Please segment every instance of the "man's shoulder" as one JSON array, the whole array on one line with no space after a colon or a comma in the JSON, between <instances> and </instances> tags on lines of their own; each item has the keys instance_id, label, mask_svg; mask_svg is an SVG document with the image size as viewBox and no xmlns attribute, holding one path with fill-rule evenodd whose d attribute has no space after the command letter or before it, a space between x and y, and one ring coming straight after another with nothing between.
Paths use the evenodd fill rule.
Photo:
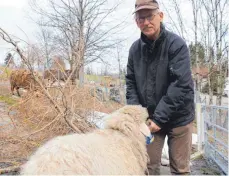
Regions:
<instances>
[{"instance_id":1,"label":"man's shoulder","mask_svg":"<svg viewBox=\"0 0 229 176\"><path fill-rule=\"evenodd\" d=\"M180 36L173 32L168 30L166 30L166 35L169 42L169 43L178 45L182 45L186 44L185 40Z\"/></svg>"},{"instance_id":2,"label":"man's shoulder","mask_svg":"<svg viewBox=\"0 0 229 176\"><path fill-rule=\"evenodd\" d=\"M184 52L188 53L188 49L186 48L188 48L185 40L180 36L173 32L167 30L167 40L169 44L168 45L168 52L169 56L171 53L172 55L178 51L182 51L181 50Z\"/></svg>"},{"instance_id":3,"label":"man's shoulder","mask_svg":"<svg viewBox=\"0 0 229 176\"><path fill-rule=\"evenodd\" d=\"M139 39L137 39L137 40L133 42L130 48L130 50L133 50L131 51L138 49L138 48L140 45L141 40Z\"/></svg>"}]
</instances>

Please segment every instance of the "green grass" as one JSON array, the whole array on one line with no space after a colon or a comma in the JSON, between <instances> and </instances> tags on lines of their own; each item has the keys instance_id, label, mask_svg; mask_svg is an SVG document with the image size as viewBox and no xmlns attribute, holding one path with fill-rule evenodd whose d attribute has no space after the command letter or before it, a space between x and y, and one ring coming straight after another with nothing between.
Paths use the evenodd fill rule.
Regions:
<instances>
[{"instance_id":1,"label":"green grass","mask_svg":"<svg viewBox=\"0 0 229 176\"><path fill-rule=\"evenodd\" d=\"M104 77L105 76L93 75L85 75L85 79L88 81L102 82L105 82L106 81ZM121 80L122 84L125 84L125 80Z\"/></svg>"},{"instance_id":2,"label":"green grass","mask_svg":"<svg viewBox=\"0 0 229 176\"><path fill-rule=\"evenodd\" d=\"M85 75L85 78L89 81L93 81L97 82L98 81L103 81L101 82L105 81L105 80L104 76L94 75Z\"/></svg>"},{"instance_id":3,"label":"green grass","mask_svg":"<svg viewBox=\"0 0 229 176\"><path fill-rule=\"evenodd\" d=\"M3 102L4 102L9 105L13 105L17 103L17 100L13 99L10 95L0 95L0 101Z\"/></svg>"},{"instance_id":4,"label":"green grass","mask_svg":"<svg viewBox=\"0 0 229 176\"><path fill-rule=\"evenodd\" d=\"M2 66L0 66L0 79L8 79L10 74L11 74L11 70L12 71L10 68L6 68Z\"/></svg>"}]
</instances>

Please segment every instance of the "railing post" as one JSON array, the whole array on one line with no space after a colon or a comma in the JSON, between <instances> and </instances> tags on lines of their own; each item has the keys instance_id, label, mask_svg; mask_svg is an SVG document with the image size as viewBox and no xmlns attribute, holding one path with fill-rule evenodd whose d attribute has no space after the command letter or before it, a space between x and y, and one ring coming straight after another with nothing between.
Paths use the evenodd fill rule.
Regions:
<instances>
[{"instance_id":1,"label":"railing post","mask_svg":"<svg viewBox=\"0 0 229 176\"><path fill-rule=\"evenodd\" d=\"M204 117L202 115L202 110L201 110L202 108L200 103L196 103L196 116L197 124L197 128L198 144L197 142L198 146L198 152L203 153L204 136Z\"/></svg>"},{"instance_id":2,"label":"railing post","mask_svg":"<svg viewBox=\"0 0 229 176\"><path fill-rule=\"evenodd\" d=\"M213 133L214 139L212 140L214 140L213 144L214 148L217 148L216 143L216 129L215 124L216 126L216 109L217 111L216 107L212 107L211 111L212 109L212 113L213 121L212 119L213 127ZM216 159L216 151L214 151L214 156Z\"/></svg>"}]
</instances>

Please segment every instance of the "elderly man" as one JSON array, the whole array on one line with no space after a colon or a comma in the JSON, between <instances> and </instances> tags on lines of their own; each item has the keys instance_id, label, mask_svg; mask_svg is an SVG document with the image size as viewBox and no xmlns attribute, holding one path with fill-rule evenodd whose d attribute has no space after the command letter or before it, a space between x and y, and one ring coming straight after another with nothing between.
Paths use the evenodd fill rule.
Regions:
<instances>
[{"instance_id":1,"label":"elderly man","mask_svg":"<svg viewBox=\"0 0 229 176\"><path fill-rule=\"evenodd\" d=\"M140 104L148 109L149 115L149 127L155 138L153 143L148 146L148 153L150 158L150 162L148 166L149 174L160 174L160 165L162 149L164 144L165 136L168 135L168 140L170 164L170 169L172 174L186 174L190 173L190 168L189 164L191 151L192 137L192 129L194 117L194 92L192 76L191 75L189 51L185 42L181 37L165 29L165 27L162 22L163 20L163 13L159 9L158 1L152 0L136 0L135 7L135 20L137 25L141 31L141 35L139 39L133 43L129 51L126 80L127 90L126 96L127 100L127 104Z\"/></svg>"}]
</instances>

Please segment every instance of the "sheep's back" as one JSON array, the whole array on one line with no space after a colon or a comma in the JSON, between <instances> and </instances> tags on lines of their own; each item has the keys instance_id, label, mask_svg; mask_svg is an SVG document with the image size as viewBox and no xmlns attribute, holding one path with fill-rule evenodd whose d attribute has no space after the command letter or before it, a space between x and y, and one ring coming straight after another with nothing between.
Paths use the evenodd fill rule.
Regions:
<instances>
[{"instance_id":1,"label":"sheep's back","mask_svg":"<svg viewBox=\"0 0 229 176\"><path fill-rule=\"evenodd\" d=\"M27 89L33 88L37 86L38 86L32 75L28 70L23 69L21 70L13 70L10 76L10 84L16 87L19 87Z\"/></svg>"},{"instance_id":2,"label":"sheep's back","mask_svg":"<svg viewBox=\"0 0 229 176\"><path fill-rule=\"evenodd\" d=\"M25 174L37 173L38 174L104 174L144 174L141 167L139 166L138 159L135 155L133 151L133 145L131 141L119 132L113 130L109 130L99 131L94 133L82 134L75 134L62 137L58 137L52 140L47 143L36 152L31 158L24 170ZM30 169L35 167L36 166L38 167L35 169ZM29 170L32 172L25 172ZM49 163L54 163L52 165Z\"/></svg>"}]
</instances>

